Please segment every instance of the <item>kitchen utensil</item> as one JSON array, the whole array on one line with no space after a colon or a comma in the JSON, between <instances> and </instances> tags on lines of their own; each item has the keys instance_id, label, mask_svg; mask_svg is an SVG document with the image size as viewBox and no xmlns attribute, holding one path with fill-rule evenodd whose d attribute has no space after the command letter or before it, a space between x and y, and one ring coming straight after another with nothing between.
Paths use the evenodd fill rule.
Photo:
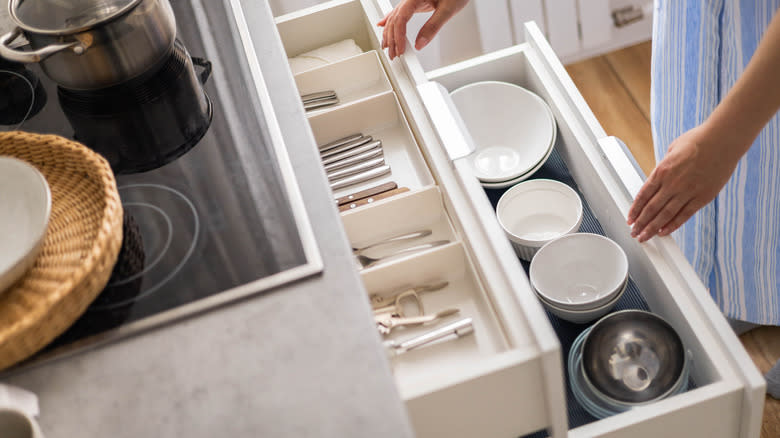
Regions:
<instances>
[{"instance_id":1,"label":"kitchen utensil","mask_svg":"<svg viewBox=\"0 0 780 438\"><path fill-rule=\"evenodd\" d=\"M387 191L393 190L397 188L397 183L391 181L391 182L384 183L379 185L350 194L336 199L336 204L340 206L355 201L377 195Z\"/></svg>"},{"instance_id":2,"label":"kitchen utensil","mask_svg":"<svg viewBox=\"0 0 780 438\"><path fill-rule=\"evenodd\" d=\"M421 230L393 236L362 247L353 247L352 250L354 254L360 254L364 251L385 245L410 241L412 241L432 235L432 230L428 229Z\"/></svg>"},{"instance_id":3,"label":"kitchen utensil","mask_svg":"<svg viewBox=\"0 0 780 438\"><path fill-rule=\"evenodd\" d=\"M605 316L593 325L583 342L582 365L586 382L608 400L626 404L641 404L661 399L671 394L681 383L681 379L687 366L687 355L681 338L668 322L659 316L642 310L625 310Z\"/></svg>"},{"instance_id":4,"label":"kitchen utensil","mask_svg":"<svg viewBox=\"0 0 780 438\"><path fill-rule=\"evenodd\" d=\"M347 187L369 181L370 180L390 173L390 165L385 165L380 167L370 170L360 174L354 175L330 184L331 189L335 191Z\"/></svg>"},{"instance_id":5,"label":"kitchen utensil","mask_svg":"<svg viewBox=\"0 0 780 438\"><path fill-rule=\"evenodd\" d=\"M358 140L365 137L360 133L356 133L342 138L318 147L320 153L324 152L336 147Z\"/></svg>"},{"instance_id":6,"label":"kitchen utensil","mask_svg":"<svg viewBox=\"0 0 780 438\"><path fill-rule=\"evenodd\" d=\"M35 418L22 410L9 407L0 407L0 430L2 438L44 438L40 428Z\"/></svg>"},{"instance_id":7,"label":"kitchen utensil","mask_svg":"<svg viewBox=\"0 0 780 438\"><path fill-rule=\"evenodd\" d=\"M0 56L15 62L30 63L39 62L46 75L63 87L78 90L89 90L103 88L121 83L158 68L171 52L176 34L176 24L174 15L168 0L9 0L9 14L17 27L0 38ZM33 50L28 52L10 48L10 44L21 35L25 35Z\"/></svg>"},{"instance_id":8,"label":"kitchen utensil","mask_svg":"<svg viewBox=\"0 0 780 438\"><path fill-rule=\"evenodd\" d=\"M305 105L305 103L314 102L320 100L326 100L331 99L337 97L336 93L333 89L324 91L306 94L301 96L302 101Z\"/></svg>"},{"instance_id":9,"label":"kitchen utensil","mask_svg":"<svg viewBox=\"0 0 780 438\"><path fill-rule=\"evenodd\" d=\"M345 204L339 207L339 211L343 212L355 209L362 206L371 204L377 201L398 195L398 194L405 193L410 191L410 188L405 187L395 189L373 196L366 198L347 204Z\"/></svg>"},{"instance_id":10,"label":"kitchen utensil","mask_svg":"<svg viewBox=\"0 0 780 438\"><path fill-rule=\"evenodd\" d=\"M472 83L455 90L450 95L467 129L476 143L476 149L470 158L474 174L483 182L496 183L519 177L534 168L547 154L552 147L555 124L548 106L539 96L517 85L504 82L487 81Z\"/></svg>"},{"instance_id":11,"label":"kitchen utensil","mask_svg":"<svg viewBox=\"0 0 780 438\"><path fill-rule=\"evenodd\" d=\"M405 317L390 313L375 315L375 319L378 331L383 335L389 334L394 328L403 326L422 325L453 315L459 312L460 309L452 308L437 312L434 314L409 317Z\"/></svg>"},{"instance_id":12,"label":"kitchen utensil","mask_svg":"<svg viewBox=\"0 0 780 438\"><path fill-rule=\"evenodd\" d=\"M472 318L465 318L454 322L431 330L422 334L403 341L388 340L382 343L392 357L440 341L457 339L472 333L474 331Z\"/></svg>"},{"instance_id":13,"label":"kitchen utensil","mask_svg":"<svg viewBox=\"0 0 780 438\"><path fill-rule=\"evenodd\" d=\"M439 240L414 246L400 249L380 257L370 257L360 254L356 254L355 256L362 268L367 268L386 260L411 253L415 253L450 243L450 240Z\"/></svg>"},{"instance_id":14,"label":"kitchen utensil","mask_svg":"<svg viewBox=\"0 0 780 438\"><path fill-rule=\"evenodd\" d=\"M339 99L336 97L326 99L322 99L304 103L304 107L305 111L308 111L336 105L339 103Z\"/></svg>"},{"instance_id":15,"label":"kitchen utensil","mask_svg":"<svg viewBox=\"0 0 780 438\"><path fill-rule=\"evenodd\" d=\"M382 150L382 145L381 141L375 141L363 144L356 147L351 147L348 149L335 154L330 154L327 158L323 158L323 165L326 166L337 162L373 151Z\"/></svg>"},{"instance_id":16,"label":"kitchen utensil","mask_svg":"<svg viewBox=\"0 0 780 438\"><path fill-rule=\"evenodd\" d=\"M32 165L24 161L12 157L0 156L0 229L0 295L26 273L34 262L40 251L49 222L51 211L51 192L45 177Z\"/></svg>"},{"instance_id":17,"label":"kitchen utensil","mask_svg":"<svg viewBox=\"0 0 780 438\"><path fill-rule=\"evenodd\" d=\"M49 183L51 192L51 220L40 252L31 269L0 297L0 371L28 357L50 343L83 314L87 307L104 287L110 276L122 243L122 221L123 213L114 177L106 160L97 153L78 143L54 135L36 135L17 131L0 133L0 155L13 156L33 164L44 176Z\"/></svg>"},{"instance_id":18,"label":"kitchen utensil","mask_svg":"<svg viewBox=\"0 0 780 438\"><path fill-rule=\"evenodd\" d=\"M436 291L440 290L449 285L449 281L439 281L409 288L403 288L400 292L396 292L388 294L382 294L378 293L372 294L369 297L373 309L375 309L389 305L398 302L401 295L408 292L411 292L417 295L424 293Z\"/></svg>"},{"instance_id":19,"label":"kitchen utensil","mask_svg":"<svg viewBox=\"0 0 780 438\"><path fill-rule=\"evenodd\" d=\"M377 168L385 164L384 157L377 157L354 165L327 173L330 182L334 182L356 174L376 168Z\"/></svg>"},{"instance_id":20,"label":"kitchen utensil","mask_svg":"<svg viewBox=\"0 0 780 438\"><path fill-rule=\"evenodd\" d=\"M583 206L579 195L566 184L554 180L544 179L535 179L517 184L502 195L496 207L496 212L499 222L518 256L522 259L530 261L539 248L548 242L561 236L575 232L579 229L583 216Z\"/></svg>"},{"instance_id":21,"label":"kitchen utensil","mask_svg":"<svg viewBox=\"0 0 780 438\"><path fill-rule=\"evenodd\" d=\"M628 261L625 253L620 246L609 238L597 234L585 233L576 233L563 236L548 243L540 249L532 259L529 271L530 281L537 293L559 308L575 310L584 310L596 308L612 300L622 289L628 276Z\"/></svg>"},{"instance_id":22,"label":"kitchen utensil","mask_svg":"<svg viewBox=\"0 0 780 438\"><path fill-rule=\"evenodd\" d=\"M368 136L363 138L321 151L321 159L323 159L324 164L329 164L332 162L348 157L358 154L354 152L350 154L349 152L359 149L361 153L374 148L381 144L381 141L372 141L372 137ZM364 147L369 144L373 146L369 148Z\"/></svg>"},{"instance_id":23,"label":"kitchen utensil","mask_svg":"<svg viewBox=\"0 0 780 438\"><path fill-rule=\"evenodd\" d=\"M331 163L325 166L324 166L326 173L329 173L336 170L348 167L367 160L378 157L383 156L383 150L380 148L376 148L366 152L346 158L336 162Z\"/></svg>"},{"instance_id":24,"label":"kitchen utensil","mask_svg":"<svg viewBox=\"0 0 780 438\"><path fill-rule=\"evenodd\" d=\"M211 71L211 62L200 58L191 57L182 43L177 40L173 51L164 64L155 74L140 81L133 80L117 86L87 91L75 91L61 88L57 91L61 108L79 140L106 157L116 174L136 173L157 168L174 160L188 151L198 143L210 128L213 111L211 101L204 90L205 83L209 78ZM196 66L202 69L199 73L195 71Z\"/></svg>"}]
</instances>

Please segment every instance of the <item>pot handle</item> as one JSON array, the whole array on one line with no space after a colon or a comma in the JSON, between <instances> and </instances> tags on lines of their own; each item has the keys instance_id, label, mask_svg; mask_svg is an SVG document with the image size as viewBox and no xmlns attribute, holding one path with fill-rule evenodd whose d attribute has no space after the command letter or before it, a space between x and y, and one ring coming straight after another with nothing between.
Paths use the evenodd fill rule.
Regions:
<instances>
[{"instance_id":1,"label":"pot handle","mask_svg":"<svg viewBox=\"0 0 780 438\"><path fill-rule=\"evenodd\" d=\"M54 54L67 49L72 48L75 53L79 54L83 53L84 49L78 42L74 42L58 44L54 44L32 51L21 51L10 48L9 44L22 34L22 30L17 27L10 32L0 37L0 56L8 60L21 63L33 63L38 62Z\"/></svg>"},{"instance_id":2,"label":"pot handle","mask_svg":"<svg viewBox=\"0 0 780 438\"><path fill-rule=\"evenodd\" d=\"M201 84L205 84L210 76L212 69L212 63L206 59L198 57L191 57L193 64L198 66L204 69L200 74L200 80Z\"/></svg>"}]
</instances>

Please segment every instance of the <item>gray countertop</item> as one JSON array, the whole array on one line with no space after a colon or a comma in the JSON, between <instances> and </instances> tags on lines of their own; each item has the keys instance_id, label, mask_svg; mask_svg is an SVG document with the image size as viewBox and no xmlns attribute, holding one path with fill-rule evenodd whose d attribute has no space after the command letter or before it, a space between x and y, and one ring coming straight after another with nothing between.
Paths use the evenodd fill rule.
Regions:
<instances>
[{"instance_id":1,"label":"gray countertop","mask_svg":"<svg viewBox=\"0 0 780 438\"><path fill-rule=\"evenodd\" d=\"M242 0L261 66L324 262L323 274L261 295L246 299L145 333L6 377L3 382L33 391L38 395L41 407L40 423L47 438L68 437L267 437L306 436L329 437L411 437L411 429L372 321L363 286L354 268L350 250L295 89L267 2Z\"/></svg>"}]
</instances>

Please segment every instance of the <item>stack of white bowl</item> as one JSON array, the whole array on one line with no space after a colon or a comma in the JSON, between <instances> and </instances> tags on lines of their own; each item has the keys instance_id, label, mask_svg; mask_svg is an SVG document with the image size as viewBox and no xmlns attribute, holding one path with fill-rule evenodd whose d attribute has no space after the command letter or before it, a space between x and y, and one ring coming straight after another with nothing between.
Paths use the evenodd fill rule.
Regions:
<instances>
[{"instance_id":1,"label":"stack of white bowl","mask_svg":"<svg viewBox=\"0 0 780 438\"><path fill-rule=\"evenodd\" d=\"M553 314L567 321L582 324L595 320L608 313L616 304L625 291L628 283L628 261L626 255L620 246L609 238L597 234L583 233L573 233L555 239L543 246L534 256L530 266L530 281L537 296L543 305Z\"/></svg>"},{"instance_id":2,"label":"stack of white bowl","mask_svg":"<svg viewBox=\"0 0 780 438\"><path fill-rule=\"evenodd\" d=\"M515 84L495 81L475 82L451 92L451 97L476 146L476 150L469 157L474 175L478 178L483 187L496 189L509 187L527 179L542 167L551 154L557 137L556 123L551 109L541 97Z\"/></svg>"}]
</instances>

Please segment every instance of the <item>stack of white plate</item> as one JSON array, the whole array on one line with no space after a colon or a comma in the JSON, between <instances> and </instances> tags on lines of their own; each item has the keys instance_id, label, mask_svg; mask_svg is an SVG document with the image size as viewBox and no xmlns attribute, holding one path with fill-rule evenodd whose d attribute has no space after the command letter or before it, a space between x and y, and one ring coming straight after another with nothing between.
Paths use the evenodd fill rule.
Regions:
<instances>
[{"instance_id":1,"label":"stack of white plate","mask_svg":"<svg viewBox=\"0 0 780 438\"><path fill-rule=\"evenodd\" d=\"M476 150L469 156L474 175L478 178L484 188L505 188L527 179L542 167L552 152L557 136L556 122L551 109L541 97L515 84L495 81L471 83L452 92L451 97L476 145Z\"/></svg>"}]
</instances>

